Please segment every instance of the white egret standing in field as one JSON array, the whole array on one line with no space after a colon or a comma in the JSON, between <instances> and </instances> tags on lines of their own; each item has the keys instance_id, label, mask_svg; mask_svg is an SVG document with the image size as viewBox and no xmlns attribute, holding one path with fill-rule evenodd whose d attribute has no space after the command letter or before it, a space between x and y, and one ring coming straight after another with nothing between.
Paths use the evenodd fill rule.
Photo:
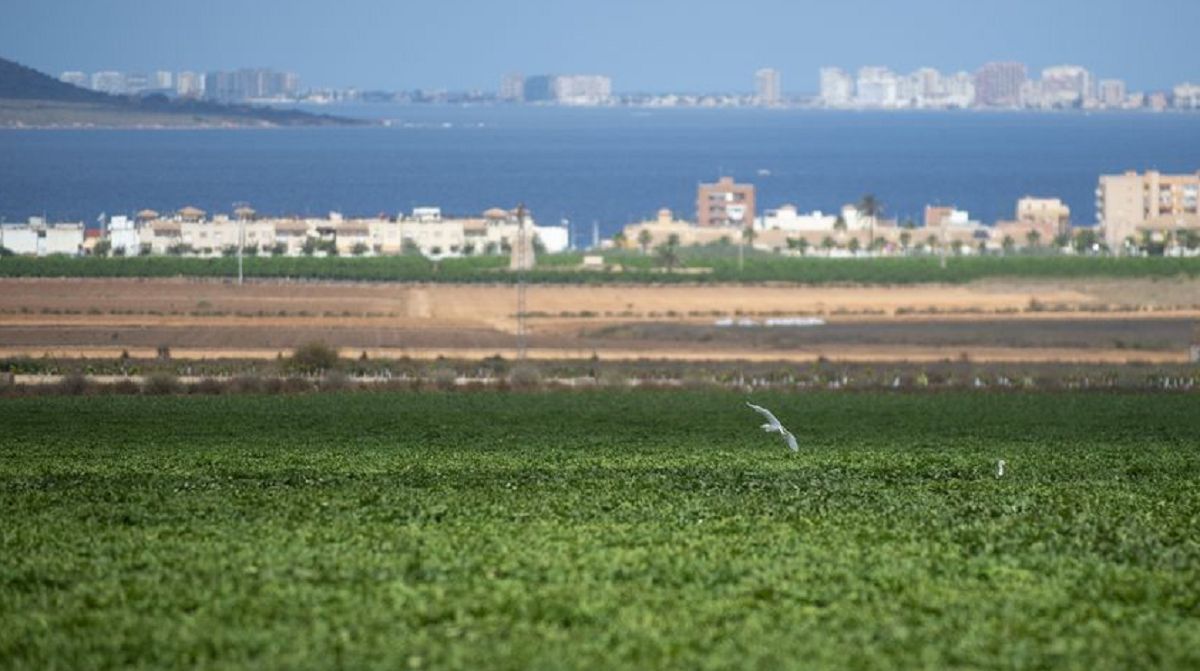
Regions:
<instances>
[{"instance_id":1,"label":"white egret standing in field","mask_svg":"<svg viewBox=\"0 0 1200 671\"><path fill-rule=\"evenodd\" d=\"M1004 476L1005 472L1006 460L1000 459L997 463L996 477L1000 478Z\"/></svg>"},{"instance_id":2,"label":"white egret standing in field","mask_svg":"<svg viewBox=\"0 0 1200 671\"><path fill-rule=\"evenodd\" d=\"M763 407L746 402L748 406L765 417L768 421L761 426L763 430L769 433L779 433L785 440L789 449L793 452L798 452L798 444L796 439L792 433L786 429L770 411Z\"/></svg>"}]
</instances>

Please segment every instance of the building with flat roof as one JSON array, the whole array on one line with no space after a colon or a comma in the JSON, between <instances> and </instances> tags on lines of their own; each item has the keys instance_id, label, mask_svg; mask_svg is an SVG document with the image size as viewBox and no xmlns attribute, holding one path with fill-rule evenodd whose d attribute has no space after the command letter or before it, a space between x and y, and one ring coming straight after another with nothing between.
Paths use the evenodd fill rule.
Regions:
<instances>
[{"instance_id":1,"label":"building with flat roof","mask_svg":"<svg viewBox=\"0 0 1200 671\"><path fill-rule=\"evenodd\" d=\"M859 69L856 84L856 103L861 106L872 107L895 107L899 100L899 85L897 76L887 67L867 66Z\"/></svg>"},{"instance_id":2,"label":"building with flat roof","mask_svg":"<svg viewBox=\"0 0 1200 671\"><path fill-rule=\"evenodd\" d=\"M1111 250L1118 252L1125 249L1127 240L1139 241L1143 235L1159 236L1181 229L1200 229L1200 172L1194 174L1166 175L1153 170L1142 174L1130 170L1122 175L1102 175L1095 195L1098 222L1103 228L1105 241Z\"/></svg>"},{"instance_id":3,"label":"building with flat roof","mask_svg":"<svg viewBox=\"0 0 1200 671\"><path fill-rule=\"evenodd\" d=\"M854 81L842 68L832 67L820 68L820 95L821 103L827 107L844 107L852 104L854 91Z\"/></svg>"},{"instance_id":4,"label":"building with flat roof","mask_svg":"<svg viewBox=\"0 0 1200 671\"><path fill-rule=\"evenodd\" d=\"M520 73L510 73L503 76L500 87L498 98L503 101L514 102L523 102L525 99L525 77Z\"/></svg>"},{"instance_id":5,"label":"building with flat roof","mask_svg":"<svg viewBox=\"0 0 1200 671\"><path fill-rule=\"evenodd\" d=\"M975 74L975 103L981 106L994 107L1015 107L1021 103L1022 88L1028 78L1025 64L1014 62L990 62L981 67Z\"/></svg>"},{"instance_id":6,"label":"building with flat roof","mask_svg":"<svg viewBox=\"0 0 1200 671\"><path fill-rule=\"evenodd\" d=\"M762 68L755 73L755 82L756 100L758 104L768 106L778 105L781 99L780 75L779 71L771 68Z\"/></svg>"},{"instance_id":7,"label":"building with flat roof","mask_svg":"<svg viewBox=\"0 0 1200 671\"><path fill-rule=\"evenodd\" d=\"M697 222L700 227L724 227L731 226L740 227L752 226L755 220L755 186L748 184L738 184L730 177L721 177L717 183L700 185L698 189L697 206Z\"/></svg>"},{"instance_id":8,"label":"building with flat roof","mask_svg":"<svg viewBox=\"0 0 1200 671\"><path fill-rule=\"evenodd\" d=\"M1098 85L1098 97L1099 101L1104 107L1115 108L1126 106L1127 93L1125 81L1118 79L1102 79Z\"/></svg>"}]
</instances>

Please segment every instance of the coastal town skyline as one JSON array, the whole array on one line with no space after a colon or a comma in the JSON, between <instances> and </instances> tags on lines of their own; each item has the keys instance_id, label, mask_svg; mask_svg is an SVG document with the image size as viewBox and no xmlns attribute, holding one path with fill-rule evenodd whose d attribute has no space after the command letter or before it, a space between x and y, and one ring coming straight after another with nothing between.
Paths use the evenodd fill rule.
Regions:
<instances>
[{"instance_id":1,"label":"coastal town skyline","mask_svg":"<svg viewBox=\"0 0 1200 671\"><path fill-rule=\"evenodd\" d=\"M627 93L615 89L613 77L603 74L544 74L528 76L518 72L506 72L495 89L464 91L433 90L397 91L302 87L299 74L264 68L241 68L231 71L159 70L140 72L67 70L58 75L59 80L76 86L115 95L162 95L230 102L454 102L548 103L572 106L626 105L660 107L687 106L718 107L732 106L815 107L838 109L1073 109L1161 110L1169 109L1200 110L1200 84L1181 82L1165 90L1134 90L1125 80L1107 77L1079 65L1059 64L1036 70L1019 61L990 61L971 71L944 72L925 66L906 74L885 66L865 66L853 72L833 65L818 69L818 92L799 95L784 92L781 70L764 66L753 73L752 91Z\"/></svg>"},{"instance_id":2,"label":"coastal town skyline","mask_svg":"<svg viewBox=\"0 0 1200 671\"><path fill-rule=\"evenodd\" d=\"M110 3L14 2L0 31L10 57L44 71L214 71L263 66L300 73L309 87L372 90L492 90L502 72L603 74L612 77L617 93L747 91L751 73L766 66L784 72L784 94L816 94L816 70L836 63L850 71L879 64L906 73L926 66L946 72L972 71L984 62L1022 60L1034 71L1064 63L1078 63L1108 78L1124 80L1131 90L1165 90L1196 77L1187 49L1187 27L1200 19L1200 6L1174 0L1161 5L1155 41L1133 40L1128 28L1136 19L1136 6L1124 1L1036 3L1015 2L975 9L968 17L941 0L927 0L898 8L871 2L844 3L844 7L815 7L763 1L741 5L733 17L747 39L720 39L708 17L729 11L708 3L610 3L596 7L537 2L515 4L458 2L433 6L359 2L346 12L332 12L318 3L261 3L246 7L222 1L196 8L184 3L141 3L124 0ZM470 49L445 50L445 35ZM137 48L111 36L136 34ZM182 26L197 39L176 39ZM914 39L921 34L938 34L938 40ZM704 44L704 58L696 58L698 44ZM645 44L647 49L627 49L630 44Z\"/></svg>"}]
</instances>

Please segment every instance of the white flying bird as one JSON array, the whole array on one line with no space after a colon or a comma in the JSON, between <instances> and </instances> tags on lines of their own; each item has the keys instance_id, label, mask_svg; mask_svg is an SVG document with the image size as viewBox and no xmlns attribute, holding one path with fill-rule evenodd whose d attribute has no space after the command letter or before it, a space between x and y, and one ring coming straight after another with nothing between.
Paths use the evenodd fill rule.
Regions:
<instances>
[{"instance_id":1,"label":"white flying bird","mask_svg":"<svg viewBox=\"0 0 1200 671\"><path fill-rule=\"evenodd\" d=\"M793 452L798 452L798 444L794 435L784 427L774 415L768 409L746 402L748 406L762 415L767 419L767 423L763 424L761 428L768 433L779 433L786 441L788 448Z\"/></svg>"},{"instance_id":2,"label":"white flying bird","mask_svg":"<svg viewBox=\"0 0 1200 671\"><path fill-rule=\"evenodd\" d=\"M1006 461L1002 459L997 461L997 468L996 477L1000 478L1004 476L1005 472Z\"/></svg>"}]
</instances>

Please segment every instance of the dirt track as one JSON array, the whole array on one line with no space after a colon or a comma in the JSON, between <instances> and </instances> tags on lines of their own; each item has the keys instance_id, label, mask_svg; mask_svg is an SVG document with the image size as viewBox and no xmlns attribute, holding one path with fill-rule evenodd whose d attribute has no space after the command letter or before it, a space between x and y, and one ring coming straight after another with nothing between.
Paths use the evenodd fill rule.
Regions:
<instances>
[{"instance_id":1,"label":"dirt track","mask_svg":"<svg viewBox=\"0 0 1200 671\"><path fill-rule=\"evenodd\" d=\"M992 281L961 286L843 287L749 286L535 286L528 289L529 341L534 356L552 358L598 354L603 358L654 358L684 360L772 359L806 361L822 357L838 360L923 361L966 357L981 361L1185 361L1187 330L1200 314L1200 281L1148 281L1008 282ZM516 295L512 286L359 284L345 283L253 283L242 287L220 282L183 280L0 280L0 354L114 354L170 347L175 356L218 356L237 352L272 357L308 340L323 340L347 350L420 357L509 355L514 349ZM711 325L718 316L764 317L820 314L832 327L817 336L789 329L713 331ZM947 325L981 322L979 329Z\"/></svg>"}]
</instances>

